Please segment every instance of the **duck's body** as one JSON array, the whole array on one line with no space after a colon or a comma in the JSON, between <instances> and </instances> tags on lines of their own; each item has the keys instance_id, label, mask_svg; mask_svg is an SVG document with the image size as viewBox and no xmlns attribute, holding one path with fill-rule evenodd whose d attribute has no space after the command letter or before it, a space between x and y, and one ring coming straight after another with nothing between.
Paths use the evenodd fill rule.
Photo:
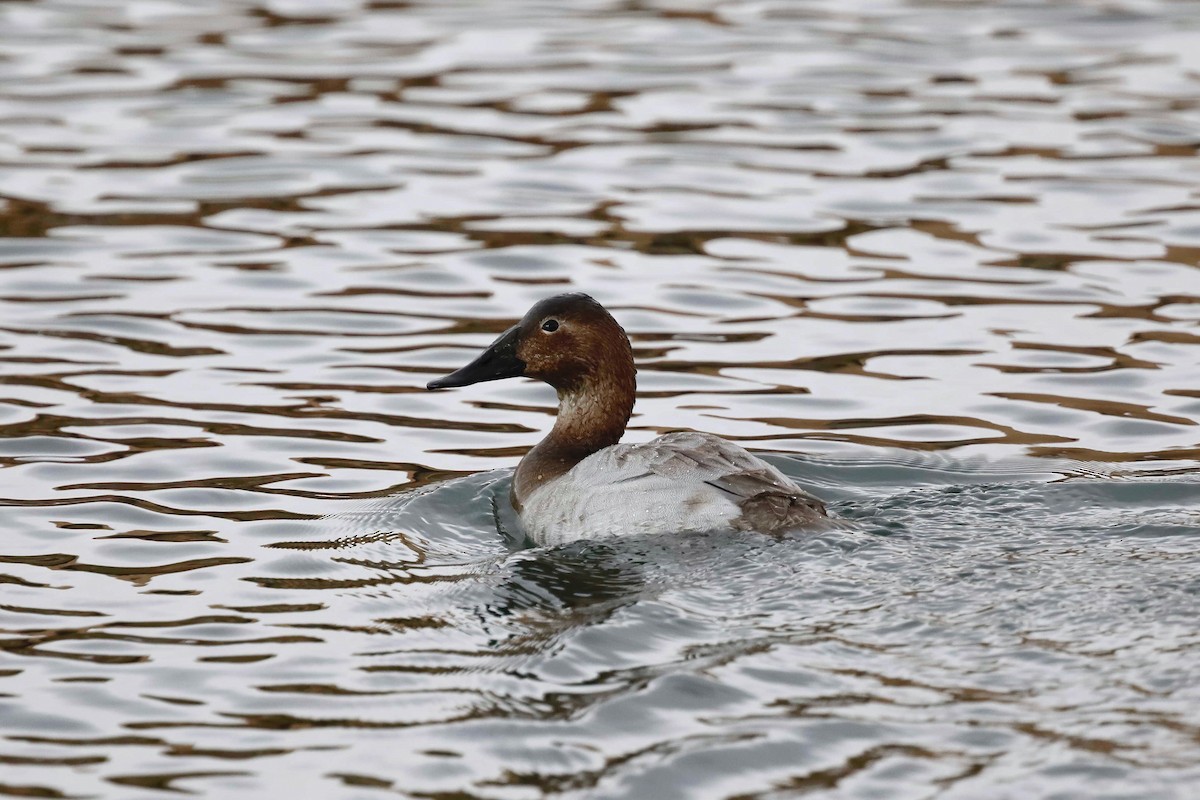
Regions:
<instances>
[{"instance_id":1,"label":"duck's body","mask_svg":"<svg viewBox=\"0 0 1200 800\"><path fill-rule=\"evenodd\" d=\"M520 515L529 537L542 544L553 545L578 539L627 534L685 533L735 529L774 532L805 527L826 518L822 504L789 481L779 470L736 445L707 433L681 432L664 435L644 444L616 444L591 454L559 477L535 489L521 504Z\"/></svg>"},{"instance_id":2,"label":"duck's body","mask_svg":"<svg viewBox=\"0 0 1200 800\"><path fill-rule=\"evenodd\" d=\"M628 337L604 308L587 295L567 294L541 301L472 363L441 380L431 381L428 388L442 388L523 375L544 380L558 390L560 406L554 429L520 462L513 480L512 501L530 538L544 546L611 535L682 533L721 530L752 530L774 533L814 526L828 520L823 505L771 465L737 445L710 434L687 432L666 434L644 444L618 444L634 406L635 371Z\"/></svg>"}]
</instances>

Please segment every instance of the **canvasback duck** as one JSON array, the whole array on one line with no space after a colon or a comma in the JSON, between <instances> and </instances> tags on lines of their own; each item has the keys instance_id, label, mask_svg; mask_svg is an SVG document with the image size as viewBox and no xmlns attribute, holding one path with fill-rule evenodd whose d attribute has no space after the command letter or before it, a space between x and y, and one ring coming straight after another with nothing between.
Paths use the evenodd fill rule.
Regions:
<instances>
[{"instance_id":1,"label":"canvasback duck","mask_svg":"<svg viewBox=\"0 0 1200 800\"><path fill-rule=\"evenodd\" d=\"M441 389L521 376L538 379L556 388L560 405L552 431L520 460L512 482L511 501L531 539L543 546L619 534L681 533L721 530L751 530L774 533L815 526L828 519L823 505L771 465L737 445L710 434L694 432L669 433L644 444L619 444L635 404L636 372L630 342L624 330L600 303L584 293L566 293L540 301L467 366L427 384L427 389Z\"/></svg>"}]
</instances>

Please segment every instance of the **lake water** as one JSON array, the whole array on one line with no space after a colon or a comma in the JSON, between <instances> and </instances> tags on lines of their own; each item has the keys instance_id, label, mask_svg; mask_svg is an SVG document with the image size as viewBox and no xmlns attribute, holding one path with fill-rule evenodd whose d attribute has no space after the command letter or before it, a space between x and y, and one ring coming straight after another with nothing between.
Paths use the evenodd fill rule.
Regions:
<instances>
[{"instance_id":1,"label":"lake water","mask_svg":"<svg viewBox=\"0 0 1200 800\"><path fill-rule=\"evenodd\" d=\"M433 800L899 798L1195 798L1200 773L1200 1L1008 2L581 0L577 2L37 0L0 4L0 797L425 798ZM816 535L721 535L597 541L549 550L528 545L504 502L513 464L551 425L555 396L546 386L519 380L428 394L424 382L463 364L539 297L586 290L611 308L633 338L641 390L627 442L682 428L714 432L762 453L856 524Z\"/></svg>"}]
</instances>

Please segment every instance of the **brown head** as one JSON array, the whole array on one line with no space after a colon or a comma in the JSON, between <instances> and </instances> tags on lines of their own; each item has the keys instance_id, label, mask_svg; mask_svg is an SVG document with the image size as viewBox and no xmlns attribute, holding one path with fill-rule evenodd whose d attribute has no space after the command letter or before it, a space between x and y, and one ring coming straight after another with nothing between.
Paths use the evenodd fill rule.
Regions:
<instances>
[{"instance_id":1,"label":"brown head","mask_svg":"<svg viewBox=\"0 0 1200 800\"><path fill-rule=\"evenodd\" d=\"M518 376L535 378L553 386L559 395L559 411L553 430L521 460L512 483L512 502L519 510L524 499L539 486L565 472L588 455L618 442L632 413L635 395L635 370L630 343L623 329L599 303L585 294L572 293L554 296L536 303L517 324L505 332L471 363L444 377L427 383L429 389L448 388Z\"/></svg>"},{"instance_id":2,"label":"brown head","mask_svg":"<svg viewBox=\"0 0 1200 800\"><path fill-rule=\"evenodd\" d=\"M634 368L631 348L625 332L603 306L585 293L568 293L547 298L535 304L516 325L506 331L472 362L447 376L427 383L429 389L449 388L520 376L538 379L556 388L561 396L586 390L597 391L615 389L632 391ZM612 387L603 385L615 381Z\"/></svg>"}]
</instances>

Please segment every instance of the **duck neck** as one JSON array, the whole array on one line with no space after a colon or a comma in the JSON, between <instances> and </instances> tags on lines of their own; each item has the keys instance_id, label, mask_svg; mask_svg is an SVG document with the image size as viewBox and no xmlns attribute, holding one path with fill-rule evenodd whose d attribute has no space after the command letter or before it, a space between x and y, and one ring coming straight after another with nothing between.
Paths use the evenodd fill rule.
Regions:
<instances>
[{"instance_id":1,"label":"duck neck","mask_svg":"<svg viewBox=\"0 0 1200 800\"><path fill-rule=\"evenodd\" d=\"M519 511L524 499L541 485L562 475L591 454L618 443L632 414L636 390L635 371L630 354L627 363L622 360L614 364L608 364L575 383L557 387L559 406L556 421L550 433L523 458L514 477L512 499Z\"/></svg>"}]
</instances>

